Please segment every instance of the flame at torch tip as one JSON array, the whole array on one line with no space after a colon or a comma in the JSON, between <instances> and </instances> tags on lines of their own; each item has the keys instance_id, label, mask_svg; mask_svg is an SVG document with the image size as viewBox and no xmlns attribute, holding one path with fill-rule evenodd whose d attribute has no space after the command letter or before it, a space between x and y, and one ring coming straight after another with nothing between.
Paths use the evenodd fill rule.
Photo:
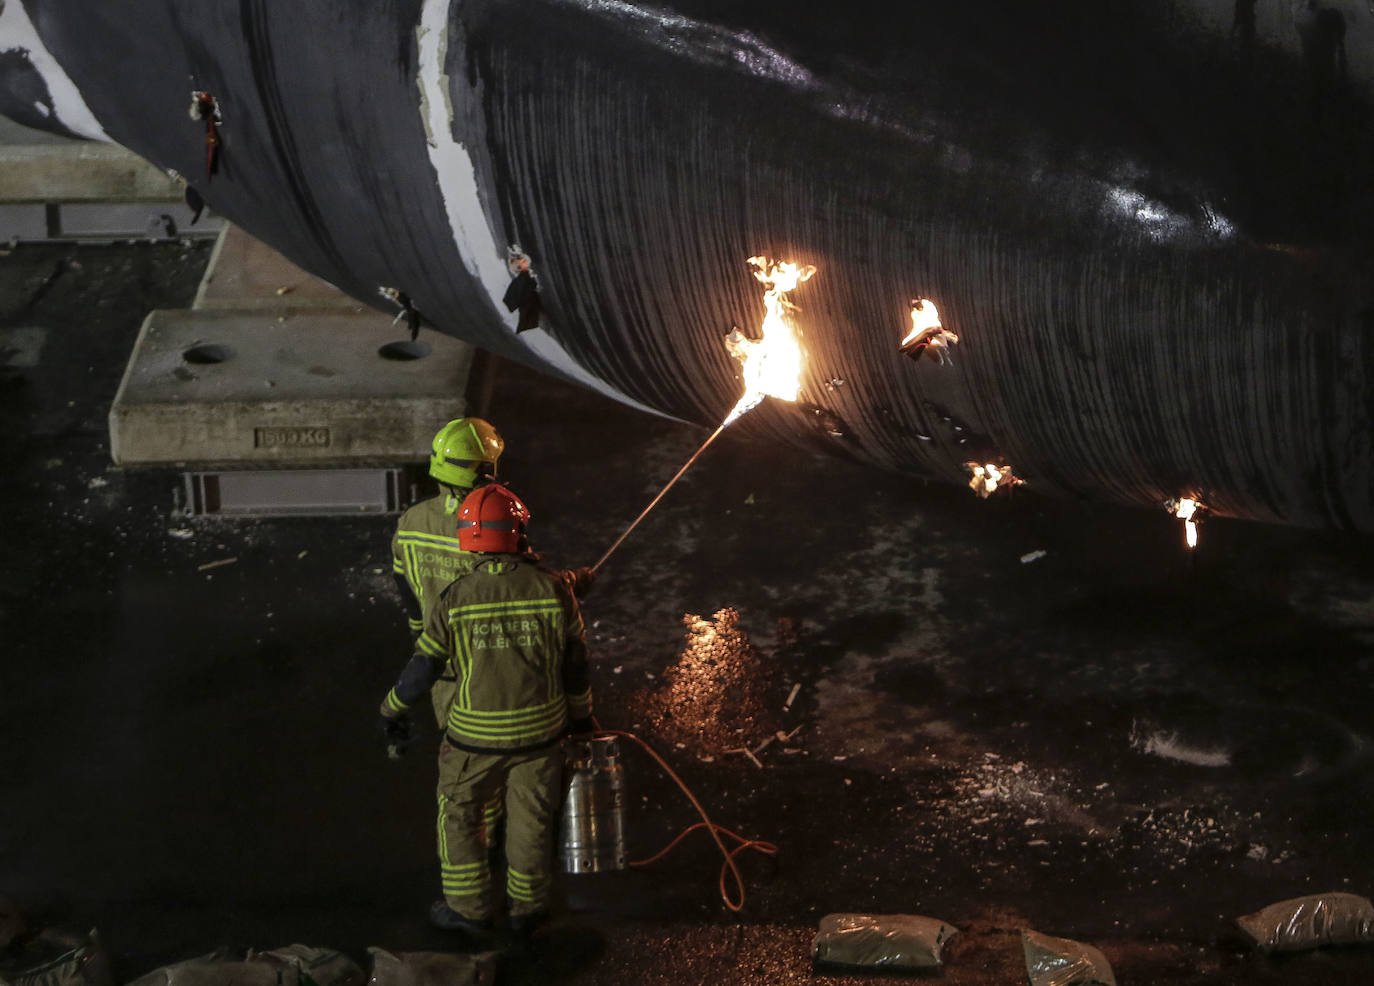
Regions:
<instances>
[{"instance_id":1,"label":"flame at torch tip","mask_svg":"<svg viewBox=\"0 0 1374 986\"><path fill-rule=\"evenodd\" d=\"M804 358L796 334L785 317L785 312L796 308L783 296L816 273L816 267L788 262L775 262L763 256L750 257L748 263L755 277L769 288L764 296L765 313L760 340L751 340L735 329L726 338L726 346L732 356L741 362L744 393L724 421L727 426L760 403L764 395L795 402L800 390L800 380Z\"/></svg>"},{"instance_id":2,"label":"flame at torch tip","mask_svg":"<svg viewBox=\"0 0 1374 986\"><path fill-rule=\"evenodd\" d=\"M765 296L766 313L761 340L751 340L735 329L726 338L726 345L732 356L741 361L745 392L731 412L592 567L596 572L632 531L725 428L768 395L795 402L799 390L803 356L795 335L783 316L783 310L795 308L781 296L815 274L816 267L787 262L776 263L762 256L749 258L748 263L757 279L770 287Z\"/></svg>"}]
</instances>

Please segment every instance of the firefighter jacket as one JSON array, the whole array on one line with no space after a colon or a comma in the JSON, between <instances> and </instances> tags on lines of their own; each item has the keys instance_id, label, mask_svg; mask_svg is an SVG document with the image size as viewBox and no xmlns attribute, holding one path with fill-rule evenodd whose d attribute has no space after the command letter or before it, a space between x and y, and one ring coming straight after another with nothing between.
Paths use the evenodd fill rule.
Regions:
<instances>
[{"instance_id":1,"label":"firefighter jacket","mask_svg":"<svg viewBox=\"0 0 1374 986\"><path fill-rule=\"evenodd\" d=\"M456 487L410 506L400 517L392 541L393 572L407 610L408 622L412 632L418 634L423 630L425 609L451 581L471 569L478 556L460 550L457 538L457 512L469 490Z\"/></svg>"},{"instance_id":2,"label":"firefighter jacket","mask_svg":"<svg viewBox=\"0 0 1374 986\"><path fill-rule=\"evenodd\" d=\"M426 626L415 646L417 651L382 704L381 713L391 719L401 715L432 687L446 665L454 670L456 681L445 730L451 745L475 753L512 753L536 749L556 741L566 730L570 719L588 719L592 711L583 622L575 599L563 578L539 567L531 558L513 554L482 554L473 570L450 584L427 611Z\"/></svg>"}]
</instances>

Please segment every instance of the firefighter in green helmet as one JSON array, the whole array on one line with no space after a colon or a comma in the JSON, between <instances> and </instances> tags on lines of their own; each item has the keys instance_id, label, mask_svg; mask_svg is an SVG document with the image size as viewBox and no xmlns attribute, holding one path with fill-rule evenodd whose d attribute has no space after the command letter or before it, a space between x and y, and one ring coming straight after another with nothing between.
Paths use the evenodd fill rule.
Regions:
<instances>
[{"instance_id":1,"label":"firefighter in green helmet","mask_svg":"<svg viewBox=\"0 0 1374 986\"><path fill-rule=\"evenodd\" d=\"M495 476L497 464L505 443L494 427L481 418L469 417L449 421L434 435L428 473L439 484L439 494L410 506L399 519L392 541L393 572L413 635L422 632L425 608L453 579L470 570L476 558L460 548L456 534L456 517L465 495ZM447 709L448 689L436 688L433 702L437 721L441 724Z\"/></svg>"},{"instance_id":2,"label":"firefighter in green helmet","mask_svg":"<svg viewBox=\"0 0 1374 986\"><path fill-rule=\"evenodd\" d=\"M406 610L409 628L414 635L421 634L426 608L450 582L471 570L477 556L463 550L458 543L456 524L458 510L468 493L493 478L505 443L494 427L480 417L465 417L449 421L434 435L428 471L439 487L439 494L410 506L399 519L392 541L393 574ZM438 727L443 729L454 686L454 674L446 667L432 690L432 703ZM489 805L484 819L485 837L492 841L504 819L503 807L498 798Z\"/></svg>"},{"instance_id":3,"label":"firefighter in green helmet","mask_svg":"<svg viewBox=\"0 0 1374 986\"><path fill-rule=\"evenodd\" d=\"M482 813L495 797L504 803L507 819L504 849L507 862L505 888L512 932L526 934L547 916L551 894L554 814L561 788L563 756L559 740L566 732L590 731L592 709L583 620L569 582L558 573L540 567L526 540L527 508L516 495L497 483L477 488L464 499L456 524L460 548L475 553L476 565L445 588L426 610L426 622L412 657L380 706L384 732L398 747L410 742L409 709L429 692L445 667L457 671L439 752L438 841L443 897L430 907L431 923L481 939L493 931L493 873L482 840Z\"/></svg>"}]
</instances>

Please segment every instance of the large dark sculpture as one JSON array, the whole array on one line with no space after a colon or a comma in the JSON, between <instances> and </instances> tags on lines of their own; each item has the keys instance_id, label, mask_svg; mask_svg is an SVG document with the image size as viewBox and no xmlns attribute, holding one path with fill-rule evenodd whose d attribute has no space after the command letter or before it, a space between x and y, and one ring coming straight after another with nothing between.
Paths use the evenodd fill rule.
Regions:
<instances>
[{"instance_id":1,"label":"large dark sculpture","mask_svg":"<svg viewBox=\"0 0 1374 986\"><path fill-rule=\"evenodd\" d=\"M909 474L967 483L970 462L1009 465L1038 492L1155 507L1176 496L1199 496L1214 514L1313 527L1374 530L1371 363L1374 359L1374 70L1367 58L1374 22L1361 5L1260 0L1218 14L1219 4L1163 0L892 4L881 14L853 6L592 0L182 1L23 0L24 12L110 138L201 185L206 169L205 125L186 119L190 92L212 93L222 114L215 176L198 189L214 209L353 296L379 305L378 286L396 286L439 330L675 416L715 426L740 396L736 369L721 342L733 326L756 334L763 304L745 260L760 254L817 266L817 275L790 295L808 359L797 404L770 401L735 427L812 444ZM930 298L957 342L932 361L902 355L912 299ZM524 263L537 284L537 330L506 299Z\"/></svg>"}]
</instances>

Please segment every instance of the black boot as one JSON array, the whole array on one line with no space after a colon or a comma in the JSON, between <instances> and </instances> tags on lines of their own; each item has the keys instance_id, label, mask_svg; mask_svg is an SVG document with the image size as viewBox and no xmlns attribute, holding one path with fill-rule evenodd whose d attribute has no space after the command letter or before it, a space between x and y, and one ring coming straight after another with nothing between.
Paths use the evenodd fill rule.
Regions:
<instances>
[{"instance_id":1,"label":"black boot","mask_svg":"<svg viewBox=\"0 0 1374 986\"><path fill-rule=\"evenodd\" d=\"M434 902L429 911L429 922L438 928L463 932L476 942L485 942L491 939L494 929L491 919L474 919L468 918L449 907L443 899Z\"/></svg>"},{"instance_id":2,"label":"black boot","mask_svg":"<svg viewBox=\"0 0 1374 986\"><path fill-rule=\"evenodd\" d=\"M537 928L547 922L550 916L547 909L525 914L511 915L509 919L509 925L511 932L516 938L525 939L529 938Z\"/></svg>"}]
</instances>

